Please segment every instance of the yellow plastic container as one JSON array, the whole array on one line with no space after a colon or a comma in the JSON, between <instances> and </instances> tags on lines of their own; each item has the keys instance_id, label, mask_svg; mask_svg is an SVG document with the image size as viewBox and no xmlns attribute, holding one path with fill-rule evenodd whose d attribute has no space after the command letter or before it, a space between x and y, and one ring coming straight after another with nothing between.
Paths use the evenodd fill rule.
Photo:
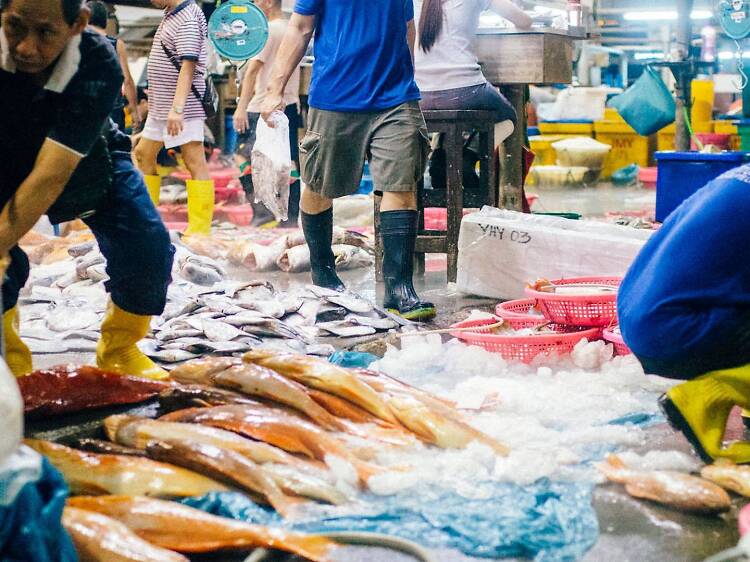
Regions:
<instances>
[{"instance_id":1,"label":"yellow plastic container","mask_svg":"<svg viewBox=\"0 0 750 562\"><path fill-rule=\"evenodd\" d=\"M609 107L606 107L603 121L617 122L624 123L624 120L617 109Z\"/></svg>"},{"instance_id":2,"label":"yellow plastic container","mask_svg":"<svg viewBox=\"0 0 750 562\"><path fill-rule=\"evenodd\" d=\"M658 132L657 135L657 151L675 151L675 142L676 126L674 122ZM709 133L714 132L714 124L711 120L704 122L693 122L692 125L694 133Z\"/></svg>"},{"instance_id":3,"label":"yellow plastic container","mask_svg":"<svg viewBox=\"0 0 750 562\"><path fill-rule=\"evenodd\" d=\"M583 122L570 123L556 122L549 123L545 122L541 122L538 126L542 135L564 135L564 138L574 136L584 136L593 137L594 129L593 123Z\"/></svg>"},{"instance_id":4,"label":"yellow plastic container","mask_svg":"<svg viewBox=\"0 0 750 562\"><path fill-rule=\"evenodd\" d=\"M712 80L693 80L691 85L692 97L692 102L691 119L692 123L703 123L712 121L714 101L714 84ZM708 131L695 131L698 132L710 132Z\"/></svg>"},{"instance_id":5,"label":"yellow plastic container","mask_svg":"<svg viewBox=\"0 0 750 562\"><path fill-rule=\"evenodd\" d=\"M737 125L732 120L717 120L713 122L714 126L714 132L720 134L730 134L729 145L731 151L741 151L741 138L739 134Z\"/></svg>"},{"instance_id":6,"label":"yellow plastic container","mask_svg":"<svg viewBox=\"0 0 750 562\"><path fill-rule=\"evenodd\" d=\"M529 137L532 152L536 155L534 162L534 165L556 165L556 153L552 145L554 143L567 137L558 135L541 135L539 136L533 136Z\"/></svg>"},{"instance_id":7,"label":"yellow plastic container","mask_svg":"<svg viewBox=\"0 0 750 562\"><path fill-rule=\"evenodd\" d=\"M634 164L643 167L648 167L650 154L649 147L649 138L638 135L630 126L625 123L613 121L597 121L594 125L596 140L603 143L608 144L612 147L604 163L602 174L603 179L611 177L612 173L624 167Z\"/></svg>"}]
</instances>

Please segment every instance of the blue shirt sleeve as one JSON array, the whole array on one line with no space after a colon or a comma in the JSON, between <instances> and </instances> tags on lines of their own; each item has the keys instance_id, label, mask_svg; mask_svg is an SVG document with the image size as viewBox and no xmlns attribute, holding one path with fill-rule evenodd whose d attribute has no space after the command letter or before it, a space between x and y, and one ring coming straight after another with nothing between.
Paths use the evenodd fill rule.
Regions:
<instances>
[{"instance_id":1,"label":"blue shirt sleeve","mask_svg":"<svg viewBox=\"0 0 750 562\"><path fill-rule=\"evenodd\" d=\"M404 3L405 11L405 21L408 22L413 20L414 18L414 9L413 0L405 0L405 5Z\"/></svg>"},{"instance_id":2,"label":"blue shirt sleeve","mask_svg":"<svg viewBox=\"0 0 750 562\"><path fill-rule=\"evenodd\" d=\"M318 15L321 11L324 0L297 0L295 5L294 12L306 16Z\"/></svg>"}]
</instances>

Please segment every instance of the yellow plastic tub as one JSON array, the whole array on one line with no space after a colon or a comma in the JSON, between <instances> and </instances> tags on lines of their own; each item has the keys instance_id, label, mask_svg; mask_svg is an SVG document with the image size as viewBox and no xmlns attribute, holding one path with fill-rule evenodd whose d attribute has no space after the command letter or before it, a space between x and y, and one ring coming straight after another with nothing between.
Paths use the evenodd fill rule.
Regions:
<instances>
[{"instance_id":1,"label":"yellow plastic tub","mask_svg":"<svg viewBox=\"0 0 750 562\"><path fill-rule=\"evenodd\" d=\"M731 151L741 151L741 138L738 131L738 128L735 122L730 120L717 120L713 122L714 126L714 132L720 134L730 134L729 145Z\"/></svg>"},{"instance_id":2,"label":"yellow plastic tub","mask_svg":"<svg viewBox=\"0 0 750 562\"><path fill-rule=\"evenodd\" d=\"M607 121L624 123L624 120L617 109L610 107L605 108L605 112L603 121Z\"/></svg>"},{"instance_id":3,"label":"yellow plastic tub","mask_svg":"<svg viewBox=\"0 0 750 562\"><path fill-rule=\"evenodd\" d=\"M562 122L541 122L538 126L542 135L565 135L566 137L575 136L584 136L593 137L594 129L593 123L587 122L576 122L572 123Z\"/></svg>"},{"instance_id":4,"label":"yellow plastic tub","mask_svg":"<svg viewBox=\"0 0 750 562\"><path fill-rule=\"evenodd\" d=\"M534 165L555 165L556 161L556 153L552 145L554 143L567 137L559 135L541 135L529 137L530 145L532 151L536 156L534 161Z\"/></svg>"},{"instance_id":5,"label":"yellow plastic tub","mask_svg":"<svg viewBox=\"0 0 750 562\"><path fill-rule=\"evenodd\" d=\"M632 164L636 164L641 167L648 167L650 154L649 147L649 138L638 135L630 126L625 123L610 121L597 121L594 125L596 140L611 146L612 148L605 160L602 172L602 178L609 178L615 171Z\"/></svg>"},{"instance_id":6,"label":"yellow plastic tub","mask_svg":"<svg viewBox=\"0 0 750 562\"><path fill-rule=\"evenodd\" d=\"M693 80L691 85L692 99L691 121L694 123L705 123L712 121L714 101L714 84L712 80ZM698 132L709 132L707 131L695 131Z\"/></svg>"}]
</instances>

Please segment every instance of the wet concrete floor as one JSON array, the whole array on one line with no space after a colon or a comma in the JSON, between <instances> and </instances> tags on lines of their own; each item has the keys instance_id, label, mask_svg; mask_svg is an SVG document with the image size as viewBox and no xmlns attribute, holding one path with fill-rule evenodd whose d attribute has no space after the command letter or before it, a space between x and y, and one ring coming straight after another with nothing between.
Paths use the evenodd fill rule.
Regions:
<instances>
[{"instance_id":1,"label":"wet concrete floor","mask_svg":"<svg viewBox=\"0 0 750 562\"><path fill-rule=\"evenodd\" d=\"M737 523L737 510L744 502L736 501L735 509L729 515L713 518L684 514L631 498L619 486L609 485L596 489L594 505L599 517L601 534L597 543L583 559L587 562L672 562L697 562L717 552L734 546L738 540ZM471 309L493 310L495 300L460 296L446 286L445 272L430 272L416 282L417 288L423 298L431 300L438 306L439 316L434 323L434 327L444 327L465 317ZM677 449L687 452L691 449L684 439L663 424L648 431L650 436L642 452L655 449ZM373 270L360 270L341 274L348 287L373 301L377 295ZM79 363L93 362L93 355L42 355L35 359L37 368L69 361ZM290 275L277 273L266 277L280 289L309 282L307 274ZM440 562L473 560L456 552L434 552ZM388 562L393 559L372 551L364 559L373 562ZM737 421L733 432L738 434L740 425ZM352 560L362 555L352 553Z\"/></svg>"}]
</instances>

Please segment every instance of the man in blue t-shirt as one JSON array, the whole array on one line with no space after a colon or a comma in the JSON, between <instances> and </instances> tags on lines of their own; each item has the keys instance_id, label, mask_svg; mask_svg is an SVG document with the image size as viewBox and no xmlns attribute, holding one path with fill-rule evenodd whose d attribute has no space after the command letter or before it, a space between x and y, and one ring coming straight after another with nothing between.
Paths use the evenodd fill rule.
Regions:
<instances>
[{"instance_id":1,"label":"man in blue t-shirt","mask_svg":"<svg viewBox=\"0 0 750 562\"><path fill-rule=\"evenodd\" d=\"M263 110L266 120L273 111L284 111L283 92L287 82L301 60L314 33L315 37L315 59L309 99L308 131L300 145L301 175L306 187L300 204L303 230L310 249L313 281L317 285L343 291L344 287L335 270L335 259L332 250L332 199L355 193L361 180L365 159L369 159L376 190L383 193L380 221L384 250L383 270L385 285L384 307L410 320L426 320L435 317L434 305L419 300L413 286L413 257L417 232L416 187L424 172L429 148L425 123L418 104L420 95L414 80L413 49L415 35L412 0L381 0L375 8L368 0L297 0L285 38L279 50Z\"/></svg>"},{"instance_id":2,"label":"man in blue t-shirt","mask_svg":"<svg viewBox=\"0 0 750 562\"><path fill-rule=\"evenodd\" d=\"M744 463L750 462L750 442L737 442L723 449L723 438L729 414L736 405L750 410L750 262L746 248L750 235L750 164L731 171L711 182L674 211L646 245L631 267L620 288L618 303L619 322L625 341L642 363L646 372L672 378L693 379L670 390L659 401L672 426L682 431L705 461L721 457Z\"/></svg>"}]
</instances>

